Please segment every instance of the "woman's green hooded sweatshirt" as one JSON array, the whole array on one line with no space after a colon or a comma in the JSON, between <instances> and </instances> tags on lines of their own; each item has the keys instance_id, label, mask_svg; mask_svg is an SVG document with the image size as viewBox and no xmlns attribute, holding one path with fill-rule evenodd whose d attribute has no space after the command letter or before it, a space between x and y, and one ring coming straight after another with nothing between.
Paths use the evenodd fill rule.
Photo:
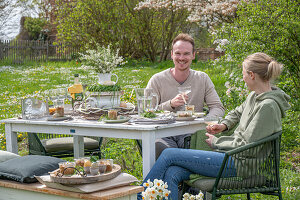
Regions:
<instances>
[{"instance_id":1,"label":"woman's green hooded sweatshirt","mask_svg":"<svg viewBox=\"0 0 300 200\"><path fill-rule=\"evenodd\" d=\"M281 118L285 116L285 111L291 107L288 103L290 97L281 90L277 88L272 88L272 91L267 92L260 94L255 94L255 92L251 92L244 103L229 113L221 122L227 126L229 130L233 128L238 122L239 124L233 134L229 136L222 136L218 138L214 138L212 142L212 146L214 149L225 150L230 150L261 139L271 135L276 132L282 130Z\"/></svg>"}]
</instances>

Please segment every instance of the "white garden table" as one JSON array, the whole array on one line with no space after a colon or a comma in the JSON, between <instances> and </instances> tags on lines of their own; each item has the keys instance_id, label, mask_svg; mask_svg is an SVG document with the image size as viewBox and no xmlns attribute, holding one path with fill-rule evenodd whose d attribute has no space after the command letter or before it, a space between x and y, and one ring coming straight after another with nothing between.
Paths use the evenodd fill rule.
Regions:
<instances>
[{"instance_id":1,"label":"white garden table","mask_svg":"<svg viewBox=\"0 0 300 200\"><path fill-rule=\"evenodd\" d=\"M17 138L17 132L24 132L66 134L73 135L74 139L74 158L82 157L84 154L84 149L83 136L109 137L114 138L137 139L142 140L143 172L143 176L145 177L155 162L155 140L159 138L197 132L195 131L205 129L204 119L200 118L190 121L182 121L170 124L141 125L135 124L108 124L103 122L83 120L81 119L76 119L68 121L48 121L44 119L32 120L26 120L14 118L10 119L5 119L0 121L5 124L6 143L7 151L18 153Z\"/></svg>"}]
</instances>

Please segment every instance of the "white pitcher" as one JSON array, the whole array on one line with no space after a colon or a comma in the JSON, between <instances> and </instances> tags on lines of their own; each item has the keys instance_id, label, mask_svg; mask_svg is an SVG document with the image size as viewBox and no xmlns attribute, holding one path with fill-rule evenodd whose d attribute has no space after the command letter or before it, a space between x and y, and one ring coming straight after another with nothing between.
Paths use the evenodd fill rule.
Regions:
<instances>
[{"instance_id":1,"label":"white pitcher","mask_svg":"<svg viewBox=\"0 0 300 200\"><path fill-rule=\"evenodd\" d=\"M118 81L118 76L116 74L108 73L99 73L98 76L99 80L98 81L99 84L104 85L115 85ZM116 77L116 81L115 82L111 80L111 77L114 76Z\"/></svg>"}]
</instances>

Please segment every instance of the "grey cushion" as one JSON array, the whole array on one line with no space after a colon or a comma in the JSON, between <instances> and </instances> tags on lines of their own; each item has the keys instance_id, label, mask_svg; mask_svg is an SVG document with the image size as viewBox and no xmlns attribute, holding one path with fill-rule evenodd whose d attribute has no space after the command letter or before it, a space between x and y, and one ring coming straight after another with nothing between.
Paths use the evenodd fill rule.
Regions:
<instances>
[{"instance_id":1,"label":"grey cushion","mask_svg":"<svg viewBox=\"0 0 300 200\"><path fill-rule=\"evenodd\" d=\"M36 178L33 176L38 176L45 175L59 167L58 164L60 162L64 162L64 160L58 158L46 156L32 155L27 155L29 156L25 156L11 159L4 162L0 163L0 178L14 180L19 182L28 183L37 182Z\"/></svg>"},{"instance_id":2,"label":"grey cushion","mask_svg":"<svg viewBox=\"0 0 300 200\"><path fill-rule=\"evenodd\" d=\"M253 176L244 179L239 177L225 178L221 179L219 183L218 188L221 189L239 189L243 188L252 187L251 188L256 186L259 187L265 185L267 181L266 177L262 176ZM206 191L211 192L213 189L214 184L216 179L215 178L207 177L202 177L197 180L193 182L187 182L188 184L189 185L193 187L198 188L202 191ZM223 181L222 183L221 181L222 179Z\"/></svg>"},{"instance_id":3,"label":"grey cushion","mask_svg":"<svg viewBox=\"0 0 300 200\"><path fill-rule=\"evenodd\" d=\"M19 155L6 151L4 151L0 150L0 163L14 158L20 157Z\"/></svg>"},{"instance_id":4,"label":"grey cushion","mask_svg":"<svg viewBox=\"0 0 300 200\"><path fill-rule=\"evenodd\" d=\"M54 152L64 150L73 150L73 137L63 137L59 138L45 139L41 141L42 145L43 145L47 152ZM84 137L84 148L87 149L94 149L99 148L99 143L97 140L90 138Z\"/></svg>"}]
</instances>

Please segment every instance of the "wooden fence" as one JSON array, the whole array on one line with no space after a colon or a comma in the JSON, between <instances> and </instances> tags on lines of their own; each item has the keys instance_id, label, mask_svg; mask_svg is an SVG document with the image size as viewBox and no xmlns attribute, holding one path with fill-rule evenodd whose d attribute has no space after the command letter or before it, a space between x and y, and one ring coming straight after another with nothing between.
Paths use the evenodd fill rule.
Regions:
<instances>
[{"instance_id":1,"label":"wooden fence","mask_svg":"<svg viewBox=\"0 0 300 200\"><path fill-rule=\"evenodd\" d=\"M224 52L219 52L217 51L213 48L199 48L201 49L196 49L196 53L198 57L199 60L204 60L202 61L210 60L214 60L224 55Z\"/></svg>"},{"instance_id":2,"label":"wooden fence","mask_svg":"<svg viewBox=\"0 0 300 200\"><path fill-rule=\"evenodd\" d=\"M54 44L47 41L41 41L19 40L8 41L10 40L0 41L0 60L7 60L13 63L22 63L26 61L58 61L71 60L75 58L77 53L79 52L79 48L75 48L70 46L68 46L61 44Z\"/></svg>"}]
</instances>

